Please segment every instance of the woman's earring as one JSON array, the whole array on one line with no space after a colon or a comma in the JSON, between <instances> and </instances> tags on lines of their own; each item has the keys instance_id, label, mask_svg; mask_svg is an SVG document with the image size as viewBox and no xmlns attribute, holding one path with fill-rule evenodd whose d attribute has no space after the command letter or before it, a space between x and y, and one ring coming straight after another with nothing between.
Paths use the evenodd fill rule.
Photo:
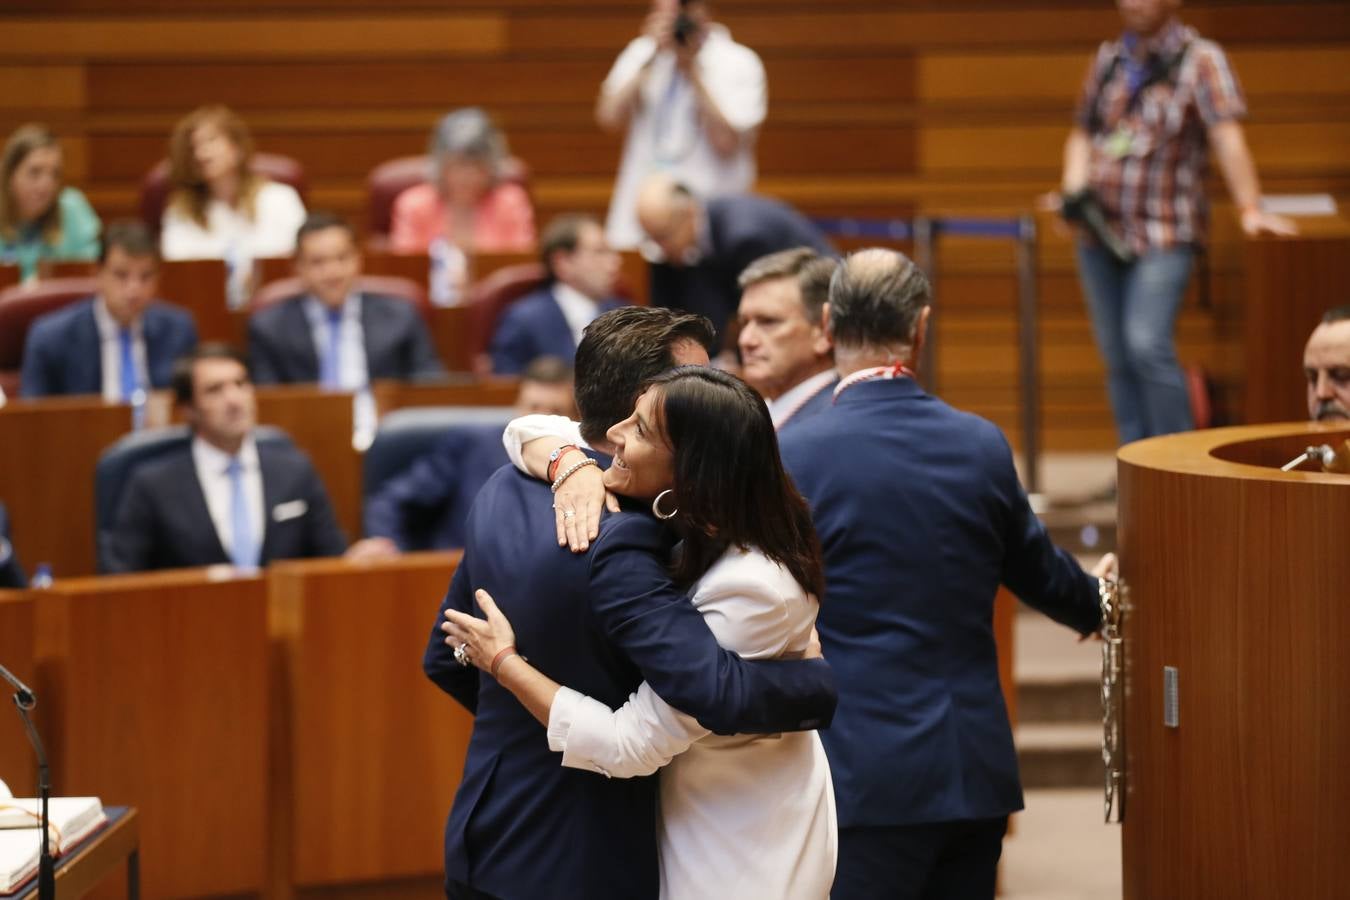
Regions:
<instances>
[{"instance_id":1,"label":"woman's earring","mask_svg":"<svg viewBox=\"0 0 1350 900\"><path fill-rule=\"evenodd\" d=\"M663 513L660 508L661 500L668 494L673 494L673 490L667 489L657 495L652 504L653 515L660 520L668 520L674 517L678 514L678 508L673 509L668 513Z\"/></svg>"}]
</instances>

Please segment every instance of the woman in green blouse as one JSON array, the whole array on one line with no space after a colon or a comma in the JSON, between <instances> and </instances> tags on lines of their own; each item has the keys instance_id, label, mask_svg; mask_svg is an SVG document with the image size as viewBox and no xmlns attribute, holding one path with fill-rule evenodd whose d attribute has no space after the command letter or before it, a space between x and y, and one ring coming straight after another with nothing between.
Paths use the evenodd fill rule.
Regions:
<instances>
[{"instance_id":1,"label":"woman in green blouse","mask_svg":"<svg viewBox=\"0 0 1350 900\"><path fill-rule=\"evenodd\" d=\"M74 187L63 186L62 151L55 137L44 125L28 124L19 127L10 137L0 157L0 263L19 265L23 280L35 277L41 260L94 260L99 252L100 220L82 193Z\"/></svg>"}]
</instances>

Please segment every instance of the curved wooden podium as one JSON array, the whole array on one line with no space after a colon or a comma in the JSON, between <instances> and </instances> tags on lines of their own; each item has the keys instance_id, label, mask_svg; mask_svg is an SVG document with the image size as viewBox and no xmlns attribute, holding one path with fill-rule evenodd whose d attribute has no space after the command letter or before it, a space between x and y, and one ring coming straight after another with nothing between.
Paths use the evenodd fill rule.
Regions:
<instances>
[{"instance_id":1,"label":"curved wooden podium","mask_svg":"<svg viewBox=\"0 0 1350 900\"><path fill-rule=\"evenodd\" d=\"M1350 439L1350 423L1333 427L1303 423L1207 430L1141 441L1119 451L1119 546L1125 608L1125 803L1123 825L1124 896L1127 900L1346 896L1350 886L1344 866L1350 843L1350 698L1350 476L1278 469L1309 446ZM1165 724L1164 667L1175 667L1175 727Z\"/></svg>"}]
</instances>

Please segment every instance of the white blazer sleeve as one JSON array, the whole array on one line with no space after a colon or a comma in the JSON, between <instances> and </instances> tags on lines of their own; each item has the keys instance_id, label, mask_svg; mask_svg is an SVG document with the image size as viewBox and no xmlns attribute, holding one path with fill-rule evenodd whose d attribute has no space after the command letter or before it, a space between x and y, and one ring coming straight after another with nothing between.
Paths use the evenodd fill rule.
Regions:
<instances>
[{"instance_id":1,"label":"white blazer sleeve","mask_svg":"<svg viewBox=\"0 0 1350 900\"><path fill-rule=\"evenodd\" d=\"M563 752L562 766L597 772L608 777L627 778L651 774L708 733L695 719L670 707L644 682L619 710L612 710L604 704L566 688L559 689L551 708L548 732L550 749Z\"/></svg>"},{"instance_id":2,"label":"white blazer sleeve","mask_svg":"<svg viewBox=\"0 0 1350 900\"><path fill-rule=\"evenodd\" d=\"M503 435L503 443L511 463L519 470L528 474L523 458L522 449L525 444L542 437L555 437L565 443L572 443L582 448L591 449L581 436L579 423L571 420L567 417L541 414L533 414L513 419L507 426Z\"/></svg>"}]
</instances>

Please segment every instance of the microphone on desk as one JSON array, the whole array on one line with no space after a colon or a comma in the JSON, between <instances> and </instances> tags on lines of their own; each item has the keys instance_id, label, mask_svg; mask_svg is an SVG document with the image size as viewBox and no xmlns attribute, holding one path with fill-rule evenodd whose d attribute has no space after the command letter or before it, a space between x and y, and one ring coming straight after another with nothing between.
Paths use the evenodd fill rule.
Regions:
<instances>
[{"instance_id":1,"label":"microphone on desk","mask_svg":"<svg viewBox=\"0 0 1350 900\"><path fill-rule=\"evenodd\" d=\"M13 698L37 757L39 776L40 818L40 851L38 877L38 900L55 900L55 867L50 846L50 820L49 816L50 778L48 762L42 742L28 714L36 705L36 694L4 666L0 664L0 676L16 690Z\"/></svg>"},{"instance_id":2,"label":"microphone on desk","mask_svg":"<svg viewBox=\"0 0 1350 900\"><path fill-rule=\"evenodd\" d=\"M1291 471L1295 469L1306 461L1311 461L1319 464L1324 472L1340 474L1350 474L1350 439L1346 439L1339 448L1327 444L1310 446L1300 455L1281 467L1282 471Z\"/></svg>"}]
</instances>

